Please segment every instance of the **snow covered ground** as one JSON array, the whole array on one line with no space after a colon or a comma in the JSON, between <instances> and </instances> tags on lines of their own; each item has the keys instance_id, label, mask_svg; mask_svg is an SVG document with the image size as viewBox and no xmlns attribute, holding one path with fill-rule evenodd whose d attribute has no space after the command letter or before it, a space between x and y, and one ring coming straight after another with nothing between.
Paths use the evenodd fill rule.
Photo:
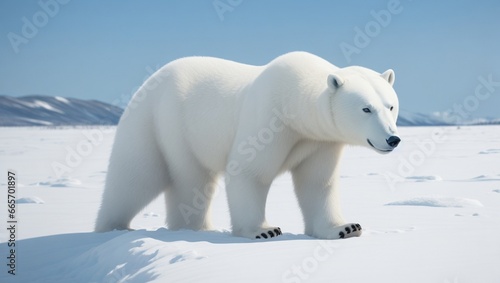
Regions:
<instances>
[{"instance_id":1,"label":"snow covered ground","mask_svg":"<svg viewBox=\"0 0 500 283\"><path fill-rule=\"evenodd\" d=\"M434 282L439 283L500 282L500 126L476 126L472 127L434 127L400 128L403 143L390 155L380 155L368 149L353 147L347 149L342 161L341 200L346 220L362 224L364 233L361 237L334 241L313 239L304 235L300 212L294 196L290 175L283 175L274 182L268 199L267 216L270 223L281 227L285 234L272 240L251 240L230 236L229 217L222 180L214 204L214 220L217 230L208 232L170 231L163 227L165 213L162 197L155 201L133 220L135 231L127 232L120 231L98 234L91 232L102 192L115 128L48 129L40 128L0 128L0 212L2 222L0 232L0 282L309 282ZM7 245L10 237L7 215L7 171L15 170L17 181L17 198L15 242L15 275L8 274L10 249Z\"/></svg>"}]
</instances>

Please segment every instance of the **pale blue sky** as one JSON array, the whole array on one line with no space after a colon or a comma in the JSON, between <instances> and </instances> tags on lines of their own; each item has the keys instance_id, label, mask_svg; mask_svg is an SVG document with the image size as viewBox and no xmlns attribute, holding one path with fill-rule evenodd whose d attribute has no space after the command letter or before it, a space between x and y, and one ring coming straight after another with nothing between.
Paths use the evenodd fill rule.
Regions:
<instances>
[{"instance_id":1,"label":"pale blue sky","mask_svg":"<svg viewBox=\"0 0 500 283\"><path fill-rule=\"evenodd\" d=\"M395 88L400 98L401 108L409 111L427 113L452 109L455 105L463 105L466 113L478 117L500 117L500 1L412 1L408 0L356 1L265 1L261 0L139 1L103 1L59 0L62 4L53 0L28 1L2 0L0 6L0 93L16 96L39 94L63 96L112 102L126 99L154 69L176 58L194 55L216 56L252 64L264 64L276 56L290 51L301 50L316 54L339 66L360 65L382 72L390 67L396 71ZM478 98L473 95L480 84L479 76L499 83L479 89L482 95ZM340 47L349 45L359 49L347 57ZM369 42L361 42L357 30L367 30ZM222 3L233 6L228 11L218 13L215 6L223 7ZM377 21L375 13L392 18ZM45 10L40 3L49 3ZM36 30L30 29L32 23Z\"/></svg>"}]
</instances>

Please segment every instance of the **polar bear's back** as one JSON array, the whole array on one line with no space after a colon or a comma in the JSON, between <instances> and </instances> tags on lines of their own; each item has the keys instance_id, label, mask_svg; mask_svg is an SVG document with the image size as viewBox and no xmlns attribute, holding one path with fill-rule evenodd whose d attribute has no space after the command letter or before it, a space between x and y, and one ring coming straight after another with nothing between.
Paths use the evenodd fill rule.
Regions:
<instances>
[{"instance_id":1,"label":"polar bear's back","mask_svg":"<svg viewBox=\"0 0 500 283\"><path fill-rule=\"evenodd\" d=\"M244 98L245 89L261 72L264 67L247 65L227 60L209 57L186 57L174 61L164 66L147 81L144 87L149 83L158 85L157 91L151 92L149 107L151 112L155 113L152 119L155 126L160 145L164 147L162 151L174 155L189 152L206 168L216 171L223 171L226 165L227 156L231 148L238 125L240 109ZM172 159L182 159L181 155Z\"/></svg>"},{"instance_id":2,"label":"polar bear's back","mask_svg":"<svg viewBox=\"0 0 500 283\"><path fill-rule=\"evenodd\" d=\"M290 74L294 77L302 77L306 80L319 73L327 73L336 67L325 60L315 55L305 52L291 52L276 58L267 64L260 66L250 65L220 58L196 56L181 58L167 64L149 79L154 81L154 77L167 78L167 83L175 85L176 91L175 95L183 99L189 99L190 96L195 95L212 96L212 100L217 96L227 97L233 95L237 96L243 94L245 89L256 81L257 77L261 75L267 70L265 76L269 76L269 73L272 73L270 77L276 78L280 81L291 79Z\"/></svg>"},{"instance_id":3,"label":"polar bear's back","mask_svg":"<svg viewBox=\"0 0 500 283\"><path fill-rule=\"evenodd\" d=\"M265 66L254 66L223 59L210 57L187 57L173 61L160 70L162 72L167 72L173 79L178 91L181 91L176 95L182 95L186 98L192 95L219 95L226 96L234 94L236 95L240 93L242 88L255 79Z\"/></svg>"}]
</instances>

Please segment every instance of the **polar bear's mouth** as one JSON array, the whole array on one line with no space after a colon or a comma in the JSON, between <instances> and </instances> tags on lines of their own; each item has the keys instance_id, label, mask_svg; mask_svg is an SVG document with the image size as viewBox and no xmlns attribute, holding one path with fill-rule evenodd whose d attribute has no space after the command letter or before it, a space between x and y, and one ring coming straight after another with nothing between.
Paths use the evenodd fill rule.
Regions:
<instances>
[{"instance_id":1,"label":"polar bear's mouth","mask_svg":"<svg viewBox=\"0 0 500 283\"><path fill-rule=\"evenodd\" d=\"M369 139L367 139L368 144L373 148L378 151L386 153L391 152L392 152L393 149L380 149L375 147Z\"/></svg>"}]
</instances>

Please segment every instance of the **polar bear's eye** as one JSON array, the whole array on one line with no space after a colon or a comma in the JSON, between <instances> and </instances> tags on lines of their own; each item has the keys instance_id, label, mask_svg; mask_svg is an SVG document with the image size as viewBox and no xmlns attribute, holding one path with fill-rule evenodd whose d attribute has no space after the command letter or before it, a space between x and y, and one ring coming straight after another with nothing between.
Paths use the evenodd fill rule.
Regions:
<instances>
[{"instance_id":1,"label":"polar bear's eye","mask_svg":"<svg viewBox=\"0 0 500 283\"><path fill-rule=\"evenodd\" d=\"M363 112L367 113L371 113L371 110L368 108L363 108L363 110L362 108Z\"/></svg>"},{"instance_id":2,"label":"polar bear's eye","mask_svg":"<svg viewBox=\"0 0 500 283\"><path fill-rule=\"evenodd\" d=\"M392 105L390 108L390 111L392 111L394 107Z\"/></svg>"}]
</instances>

